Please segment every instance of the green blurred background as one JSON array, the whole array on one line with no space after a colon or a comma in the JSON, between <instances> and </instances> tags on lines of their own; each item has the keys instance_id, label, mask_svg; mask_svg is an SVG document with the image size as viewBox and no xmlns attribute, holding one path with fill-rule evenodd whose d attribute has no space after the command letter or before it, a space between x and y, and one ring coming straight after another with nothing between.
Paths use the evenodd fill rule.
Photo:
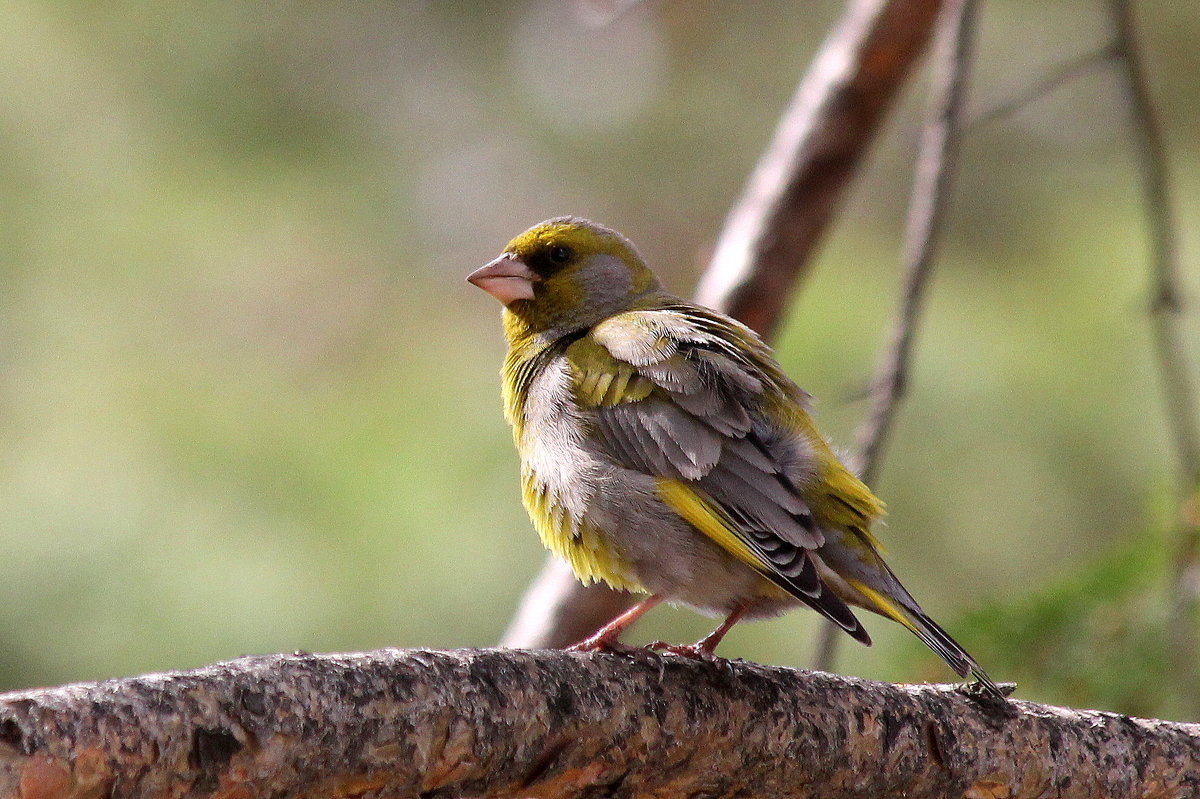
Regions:
<instances>
[{"instance_id":1,"label":"green blurred background","mask_svg":"<svg viewBox=\"0 0 1200 799\"><path fill-rule=\"evenodd\" d=\"M462 280L527 225L561 212L588 215L625 231L680 293L690 292L721 223L841 2L647 2L600 28L566 2L95 3L4 0L0 19L0 479L0 687L10 688L196 666L246 653L492 645L544 556L517 500L517 461L499 408L497 372L503 350L495 302ZM1026 698L1180 717L1197 712L1169 684L1162 646L1175 469L1149 346L1145 227L1123 103L1111 70L1097 70L1005 119L969 132L949 229L918 344L914 380L877 488L892 510L882 534L907 585L1001 679L1017 679ZM849 445L865 406L860 398L895 303L899 241L924 97L922 78L905 93L777 343L787 369L818 398L818 420L833 440ZM1137 4L1157 99L1168 127L1189 294L1198 297L1196 224L1200 192L1200 18L1192 4L1159 0ZM986 109L1104 40L1107 19L1100 2L995 0L985 6L972 106ZM872 619L873 649L843 645L838 670L881 679L947 679L946 669L902 629ZM736 628L722 653L778 664L810 664L816 625L810 613ZM633 637L698 637L710 623L688 612L661 609ZM1191 352L1200 351L1200 324L1192 311L1186 321Z\"/></svg>"}]
</instances>

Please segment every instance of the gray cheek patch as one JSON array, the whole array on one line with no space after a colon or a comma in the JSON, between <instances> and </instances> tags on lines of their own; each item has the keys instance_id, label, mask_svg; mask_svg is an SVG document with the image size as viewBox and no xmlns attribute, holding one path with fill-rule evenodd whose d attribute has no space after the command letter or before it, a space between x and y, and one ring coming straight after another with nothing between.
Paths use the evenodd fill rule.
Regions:
<instances>
[{"instance_id":1,"label":"gray cheek patch","mask_svg":"<svg viewBox=\"0 0 1200 799\"><path fill-rule=\"evenodd\" d=\"M589 308L623 310L628 302L632 287L632 280L629 267L616 256L605 254L595 254L588 257L581 263L578 274L579 285L585 296L585 302Z\"/></svg>"}]
</instances>

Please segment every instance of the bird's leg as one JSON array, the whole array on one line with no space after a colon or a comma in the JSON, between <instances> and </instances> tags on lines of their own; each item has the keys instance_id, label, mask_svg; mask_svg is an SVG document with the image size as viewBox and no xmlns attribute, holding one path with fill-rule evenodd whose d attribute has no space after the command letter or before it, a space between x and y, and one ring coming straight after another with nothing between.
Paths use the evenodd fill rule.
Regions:
<instances>
[{"instance_id":1,"label":"bird's leg","mask_svg":"<svg viewBox=\"0 0 1200 799\"><path fill-rule=\"evenodd\" d=\"M697 659L707 659L715 657L715 649L729 631L745 614L749 608L748 603L736 607L718 627L711 633L695 643L688 645L675 645L660 641L653 642L649 647L674 654Z\"/></svg>"},{"instance_id":2,"label":"bird's leg","mask_svg":"<svg viewBox=\"0 0 1200 799\"><path fill-rule=\"evenodd\" d=\"M622 632L630 626L645 613L662 601L662 597L655 595L651 595L611 621L591 636L567 648L567 651L586 652L600 651L617 652L627 651L634 648L621 645L618 639Z\"/></svg>"},{"instance_id":3,"label":"bird's leg","mask_svg":"<svg viewBox=\"0 0 1200 799\"><path fill-rule=\"evenodd\" d=\"M748 609L748 605L739 605L729 615L714 631L696 643L694 646L698 651L713 655L716 648L733 626L740 621Z\"/></svg>"}]
</instances>

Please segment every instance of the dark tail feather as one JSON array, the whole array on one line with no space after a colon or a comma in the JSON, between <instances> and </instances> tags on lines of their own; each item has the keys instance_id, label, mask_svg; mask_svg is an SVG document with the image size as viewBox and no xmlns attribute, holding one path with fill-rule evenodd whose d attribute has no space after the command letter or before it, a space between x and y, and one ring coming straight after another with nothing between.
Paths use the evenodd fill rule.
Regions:
<instances>
[{"instance_id":1,"label":"dark tail feather","mask_svg":"<svg viewBox=\"0 0 1200 799\"><path fill-rule=\"evenodd\" d=\"M872 546L871 551L880 574L888 587L885 593L858 580L852 579L847 580L867 602L866 607L905 626L942 659L961 677L972 676L986 693L999 700L1006 701L1007 696L986 673L972 656L923 611ZM869 540L864 539L864 543L870 544Z\"/></svg>"},{"instance_id":2,"label":"dark tail feather","mask_svg":"<svg viewBox=\"0 0 1200 799\"><path fill-rule=\"evenodd\" d=\"M846 604L839 598L826 588L818 598L804 596L799 598L826 618L832 621L856 640L868 647L873 643L865 628Z\"/></svg>"},{"instance_id":3,"label":"dark tail feather","mask_svg":"<svg viewBox=\"0 0 1200 799\"><path fill-rule=\"evenodd\" d=\"M942 628L922 611L918 608L911 608L900 606L901 610L911 624L910 628L931 650L937 654L961 677L972 676L989 695L1006 702L1006 694L997 686L980 666L977 661Z\"/></svg>"},{"instance_id":4,"label":"dark tail feather","mask_svg":"<svg viewBox=\"0 0 1200 799\"><path fill-rule=\"evenodd\" d=\"M804 555L806 560L800 579L793 579L774 572L761 572L765 577L841 628L858 641L869 647L872 643L869 634L847 604L830 590L817 575L812 558Z\"/></svg>"}]
</instances>

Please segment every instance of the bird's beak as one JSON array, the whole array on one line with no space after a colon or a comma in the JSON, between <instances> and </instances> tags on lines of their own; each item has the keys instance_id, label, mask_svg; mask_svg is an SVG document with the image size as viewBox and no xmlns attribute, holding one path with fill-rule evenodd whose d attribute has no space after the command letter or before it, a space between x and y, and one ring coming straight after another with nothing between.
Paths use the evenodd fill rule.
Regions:
<instances>
[{"instance_id":1,"label":"bird's beak","mask_svg":"<svg viewBox=\"0 0 1200 799\"><path fill-rule=\"evenodd\" d=\"M538 275L512 253L505 253L467 276L467 280L495 297L506 306L519 299L532 300L534 296L533 282L539 279Z\"/></svg>"}]
</instances>

